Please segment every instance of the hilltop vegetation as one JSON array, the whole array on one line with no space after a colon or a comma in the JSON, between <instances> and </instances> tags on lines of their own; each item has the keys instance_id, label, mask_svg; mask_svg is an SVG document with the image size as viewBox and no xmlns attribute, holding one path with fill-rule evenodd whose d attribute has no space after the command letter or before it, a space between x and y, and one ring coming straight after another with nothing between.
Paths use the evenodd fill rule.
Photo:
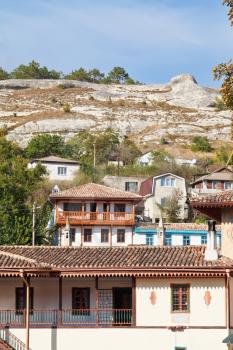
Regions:
<instances>
[{"instance_id":1,"label":"hilltop vegetation","mask_svg":"<svg viewBox=\"0 0 233 350\"><path fill-rule=\"evenodd\" d=\"M110 72L106 74L102 72L96 68L89 70L83 68L75 69L71 73L67 74L54 70L50 70L45 66L41 67L39 63L33 60L27 65L21 64L17 67L11 72L7 72L7 71L0 67L0 80L15 79L62 79L75 80L79 81L96 83L109 84L125 84L130 85L139 84L139 82L131 78L124 68L117 66L113 68Z\"/></svg>"}]
</instances>

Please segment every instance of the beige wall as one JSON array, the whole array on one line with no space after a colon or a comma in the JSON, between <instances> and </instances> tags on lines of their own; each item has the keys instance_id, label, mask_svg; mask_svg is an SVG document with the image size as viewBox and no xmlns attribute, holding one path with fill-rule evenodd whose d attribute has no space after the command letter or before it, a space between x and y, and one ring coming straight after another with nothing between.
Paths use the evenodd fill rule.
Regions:
<instances>
[{"instance_id":1,"label":"beige wall","mask_svg":"<svg viewBox=\"0 0 233 350\"><path fill-rule=\"evenodd\" d=\"M176 190L178 190L182 193L182 197L180 201L181 207L180 217L183 219L185 217L185 213L184 209L187 195L186 190L185 180L174 175L167 175L166 178L169 177L175 178L175 185L174 187L166 186L161 186L161 180L162 176L158 178L154 178L154 191L151 197L146 198L144 203L145 207L145 215L149 215L152 219L154 222L155 218L160 218L160 210L156 203L161 204L161 199L164 198L168 198L172 196Z\"/></svg>"},{"instance_id":2,"label":"beige wall","mask_svg":"<svg viewBox=\"0 0 233 350\"><path fill-rule=\"evenodd\" d=\"M140 350L174 350L176 346L184 347L188 350L228 350L227 346L221 342L228 334L226 329L187 329L182 332L175 332L165 329L133 329L126 328L116 329L92 329L88 329L32 329L30 332L30 347L34 350L69 350L67 349L78 350L82 349L91 350L105 350L109 349L114 350L123 350L127 349ZM25 341L25 330L21 329L15 329L11 331L21 339Z\"/></svg>"},{"instance_id":3,"label":"beige wall","mask_svg":"<svg viewBox=\"0 0 233 350\"><path fill-rule=\"evenodd\" d=\"M136 286L137 284L137 302L136 306L137 314L137 326L165 326L181 324L181 325L194 326L225 326L226 321L225 304L225 280L223 279L208 278L192 279L154 279L156 278L147 279L137 278ZM169 285L173 283L190 283L190 313L171 313L171 289ZM209 306L205 306L204 296L207 289L210 293L212 298ZM152 290L156 292L156 304L152 306L150 298Z\"/></svg>"},{"instance_id":4,"label":"beige wall","mask_svg":"<svg viewBox=\"0 0 233 350\"><path fill-rule=\"evenodd\" d=\"M222 255L232 258L233 258L233 208L223 208L222 211L222 223L221 227L222 237Z\"/></svg>"}]
</instances>

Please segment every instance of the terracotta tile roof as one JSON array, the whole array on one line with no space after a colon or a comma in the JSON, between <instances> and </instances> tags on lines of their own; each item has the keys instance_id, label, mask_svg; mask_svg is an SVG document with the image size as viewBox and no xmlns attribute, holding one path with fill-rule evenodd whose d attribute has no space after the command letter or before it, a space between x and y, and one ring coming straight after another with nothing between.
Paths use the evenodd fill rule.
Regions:
<instances>
[{"instance_id":1,"label":"terracotta tile roof","mask_svg":"<svg viewBox=\"0 0 233 350\"><path fill-rule=\"evenodd\" d=\"M97 271L102 272L106 270L117 273L121 272L125 273L130 270L132 272L138 272L142 271L150 273L154 270L165 271L169 269L174 269L181 272L185 269L193 269L197 272L204 269L207 270L233 268L233 260L221 256L217 261L208 261L204 260L205 246L193 246L181 247L177 246L163 247L154 247L136 246L103 248L99 247L56 247L40 246L36 247L22 246L0 246L0 272L4 269L17 269L50 268L54 271L60 271L67 272L78 271L81 273Z\"/></svg>"},{"instance_id":2,"label":"terracotta tile roof","mask_svg":"<svg viewBox=\"0 0 233 350\"><path fill-rule=\"evenodd\" d=\"M93 183L90 183L71 188L60 192L52 193L50 196L51 199L61 198L84 199L89 199L94 200L103 199L126 200L141 201L142 197L136 194L129 192L123 191L113 188L98 184Z\"/></svg>"},{"instance_id":3,"label":"terracotta tile roof","mask_svg":"<svg viewBox=\"0 0 233 350\"><path fill-rule=\"evenodd\" d=\"M41 162L58 163L63 163L80 164L77 161L69 159L67 159L55 156L46 156L48 157L37 158L32 160L31 162Z\"/></svg>"},{"instance_id":4,"label":"terracotta tile roof","mask_svg":"<svg viewBox=\"0 0 233 350\"><path fill-rule=\"evenodd\" d=\"M196 208L200 206L201 207L218 207L233 206L233 190L226 190L228 191L224 191L213 194L194 197L189 198L189 202L192 207Z\"/></svg>"}]
</instances>

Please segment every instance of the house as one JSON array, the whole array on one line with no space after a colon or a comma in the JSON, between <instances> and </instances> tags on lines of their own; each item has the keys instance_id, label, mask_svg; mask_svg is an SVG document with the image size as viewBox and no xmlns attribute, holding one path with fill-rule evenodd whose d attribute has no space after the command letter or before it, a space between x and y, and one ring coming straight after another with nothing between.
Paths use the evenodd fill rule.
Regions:
<instances>
[{"instance_id":1,"label":"house","mask_svg":"<svg viewBox=\"0 0 233 350\"><path fill-rule=\"evenodd\" d=\"M72 181L75 177L80 167L79 163L76 161L54 156L47 156L49 157L37 158L39 159L34 159L29 163L28 167L30 168L34 168L37 164L41 164L42 165L46 168L48 175L49 180L52 181Z\"/></svg>"},{"instance_id":2,"label":"house","mask_svg":"<svg viewBox=\"0 0 233 350\"><path fill-rule=\"evenodd\" d=\"M184 223L167 223L162 226L153 224L141 224L136 226L134 232L134 244L141 245L155 246L159 245L172 246L207 245L207 240L208 228L206 224ZM218 247L221 247L221 227L219 224L216 228L216 243Z\"/></svg>"},{"instance_id":3,"label":"house","mask_svg":"<svg viewBox=\"0 0 233 350\"><path fill-rule=\"evenodd\" d=\"M54 203L55 211L55 224L59 227L58 244L64 246L68 245L79 246L121 246L133 244L133 236L135 221L135 205L143 199L140 195L97 184L91 183L83 185L59 192L51 193L50 200Z\"/></svg>"},{"instance_id":4,"label":"house","mask_svg":"<svg viewBox=\"0 0 233 350\"><path fill-rule=\"evenodd\" d=\"M233 260L228 256L219 255L212 243L215 232L209 229L207 247L201 246L171 247L164 246L156 247L131 246L125 247L98 247L0 246L0 342L12 343L16 349L51 350L75 349L80 348L101 350L109 348L113 350L124 349L129 346L136 350L155 348L166 350L193 350L208 349L217 350L232 349L222 341L228 343L233 325Z\"/></svg>"},{"instance_id":5,"label":"house","mask_svg":"<svg viewBox=\"0 0 233 350\"><path fill-rule=\"evenodd\" d=\"M199 177L196 179L190 184L191 188L190 195L195 196L201 194L209 194L231 189L233 189L233 174L232 170L227 167L222 167L210 173L203 176Z\"/></svg>"},{"instance_id":6,"label":"house","mask_svg":"<svg viewBox=\"0 0 233 350\"><path fill-rule=\"evenodd\" d=\"M153 222L158 222L161 215L161 211L160 206L163 207L166 205L166 201L174 195L179 194L180 198L179 202L181 206L180 215L180 219L186 218L187 212L186 199L187 195L185 179L181 177L171 173L168 173L157 176L153 176L149 178L141 183L140 190L139 194L144 197L144 205L145 215L150 217Z\"/></svg>"},{"instance_id":7,"label":"house","mask_svg":"<svg viewBox=\"0 0 233 350\"><path fill-rule=\"evenodd\" d=\"M135 193L139 193L141 183L146 179L146 177L138 176L114 176L108 175L104 177L102 181L104 185L111 187L113 187L123 191L129 191Z\"/></svg>"},{"instance_id":8,"label":"house","mask_svg":"<svg viewBox=\"0 0 233 350\"><path fill-rule=\"evenodd\" d=\"M170 157L165 157L165 160L168 161L173 161L179 165L183 165L192 167L196 166L197 162L197 160L195 159L187 159L175 157L176 158ZM137 158L137 164L143 166L149 166L153 165L153 157L152 153L153 153L152 151L144 154Z\"/></svg>"}]
</instances>

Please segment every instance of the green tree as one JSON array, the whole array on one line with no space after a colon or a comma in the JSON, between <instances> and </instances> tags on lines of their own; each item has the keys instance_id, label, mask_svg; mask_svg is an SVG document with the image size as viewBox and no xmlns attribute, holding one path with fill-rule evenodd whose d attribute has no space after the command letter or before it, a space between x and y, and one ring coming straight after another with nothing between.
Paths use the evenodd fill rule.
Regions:
<instances>
[{"instance_id":1,"label":"green tree","mask_svg":"<svg viewBox=\"0 0 233 350\"><path fill-rule=\"evenodd\" d=\"M94 83L98 83L102 82L102 81L105 76L105 74L99 71L101 70L95 68L91 70L89 70L88 75L89 80Z\"/></svg>"},{"instance_id":2,"label":"green tree","mask_svg":"<svg viewBox=\"0 0 233 350\"><path fill-rule=\"evenodd\" d=\"M22 65L24 64L19 65L16 69L11 72L10 77L16 79L57 79L61 78L62 74L62 73L54 71L56 70L49 71L47 67L40 67L39 63L33 60L27 65Z\"/></svg>"},{"instance_id":3,"label":"green tree","mask_svg":"<svg viewBox=\"0 0 233 350\"><path fill-rule=\"evenodd\" d=\"M84 81L88 82L91 81L91 80L88 73L85 69L81 67L77 70L72 71L72 72L65 77L66 79L73 80Z\"/></svg>"},{"instance_id":4,"label":"green tree","mask_svg":"<svg viewBox=\"0 0 233 350\"><path fill-rule=\"evenodd\" d=\"M136 159L136 158L140 156L141 154L140 150L138 149L136 145L133 141L126 137L125 137L119 146L119 150L120 160L123 161L124 164L129 165L127 164L132 164Z\"/></svg>"},{"instance_id":5,"label":"green tree","mask_svg":"<svg viewBox=\"0 0 233 350\"><path fill-rule=\"evenodd\" d=\"M0 244L26 244L31 241L32 227L32 223L31 206L28 200L31 194L37 187L40 182L43 181L43 176L46 172L41 165L33 169L27 169L27 160L24 159L21 154L21 150L14 144L6 140L4 136L0 136L0 205Z\"/></svg>"},{"instance_id":6,"label":"green tree","mask_svg":"<svg viewBox=\"0 0 233 350\"><path fill-rule=\"evenodd\" d=\"M59 135L41 134L31 139L24 151L26 157L30 159L33 158L38 158L53 155L58 156L69 157L71 154L71 149L69 145L66 145L64 139Z\"/></svg>"},{"instance_id":7,"label":"green tree","mask_svg":"<svg viewBox=\"0 0 233 350\"><path fill-rule=\"evenodd\" d=\"M125 84L127 80L128 78L129 80L129 75L125 70L124 68L117 66L118 67L114 67L108 74L106 78L107 80L107 82L118 84Z\"/></svg>"},{"instance_id":8,"label":"green tree","mask_svg":"<svg viewBox=\"0 0 233 350\"><path fill-rule=\"evenodd\" d=\"M229 19L232 25L233 25L233 0L224 0L223 2L225 5L229 7L229 11L228 16L229 14Z\"/></svg>"},{"instance_id":9,"label":"green tree","mask_svg":"<svg viewBox=\"0 0 233 350\"><path fill-rule=\"evenodd\" d=\"M9 73L7 71L3 70L4 69L0 67L0 80L5 80L9 79Z\"/></svg>"},{"instance_id":10,"label":"green tree","mask_svg":"<svg viewBox=\"0 0 233 350\"><path fill-rule=\"evenodd\" d=\"M200 151L201 152L211 152L212 150L212 148L209 142L207 137L200 136L196 136L192 138L192 143L191 147L192 151L196 152Z\"/></svg>"}]
</instances>

